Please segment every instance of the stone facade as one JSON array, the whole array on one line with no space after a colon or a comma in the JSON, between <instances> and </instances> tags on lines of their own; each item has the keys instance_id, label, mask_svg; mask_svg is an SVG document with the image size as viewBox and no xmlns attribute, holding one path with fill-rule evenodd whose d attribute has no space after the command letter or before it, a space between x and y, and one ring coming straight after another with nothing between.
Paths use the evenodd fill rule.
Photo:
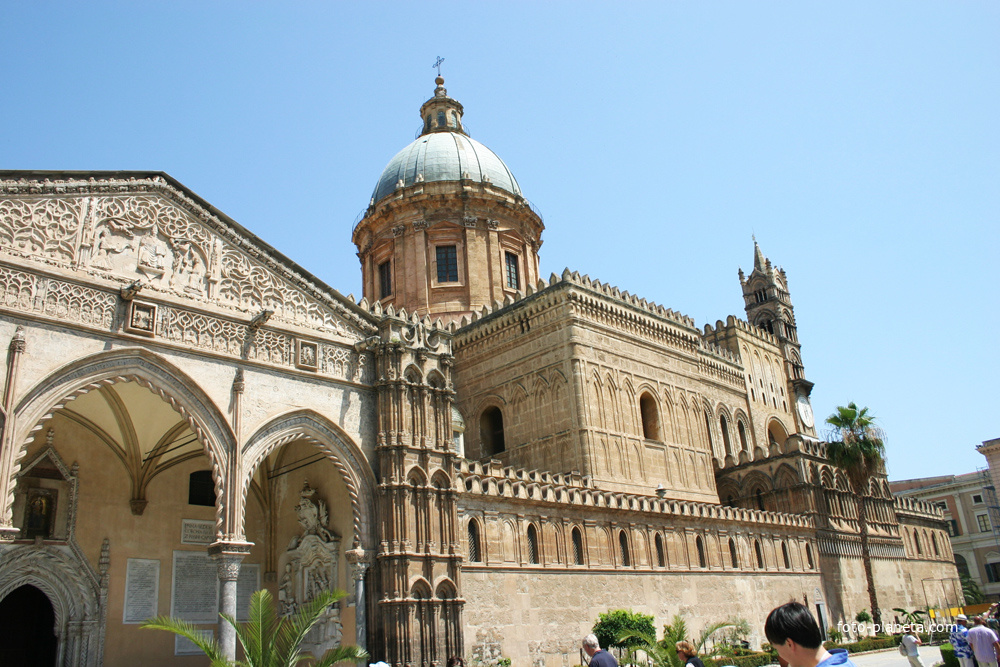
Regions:
<instances>
[{"instance_id":1,"label":"stone facade","mask_svg":"<svg viewBox=\"0 0 1000 667\"><path fill-rule=\"evenodd\" d=\"M692 629L733 614L757 623L772 606L793 597L808 602L829 626L866 606L854 500L816 433L786 275L755 249L753 273L739 276L748 314L699 329L690 318L570 270L541 281L536 263L543 225L498 157L466 137L459 106L439 83L423 112L424 132L441 152L426 163L418 140L412 169L385 173L354 235L362 265L364 298L353 304L163 173L0 172L0 338L6 346L0 450L0 605L27 586L49 600L23 612L39 619L50 605L59 665L186 664L186 647L166 634L140 631L137 623L152 614L184 615L233 651L234 635L216 621L216 610L241 615L250 589L266 587L286 614L328 585L349 592L308 639L315 651L347 640L396 665L440 665L454 653L488 662L504 655L519 665L577 665L579 640L602 610L625 606L656 615L658 625L683 612ZM869 519L880 599L886 607L922 605L921 581L956 576L940 510L922 502L892 498L882 476L870 488ZM915 552L906 540L916 529L940 548Z\"/></svg>"}]
</instances>

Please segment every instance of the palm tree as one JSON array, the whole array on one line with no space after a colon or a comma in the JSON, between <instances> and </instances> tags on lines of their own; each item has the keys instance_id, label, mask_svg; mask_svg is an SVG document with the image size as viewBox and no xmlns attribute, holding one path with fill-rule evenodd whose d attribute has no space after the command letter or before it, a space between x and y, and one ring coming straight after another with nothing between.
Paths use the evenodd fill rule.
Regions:
<instances>
[{"instance_id":1,"label":"palm tree","mask_svg":"<svg viewBox=\"0 0 1000 667\"><path fill-rule=\"evenodd\" d=\"M873 619L878 626L882 625L873 575L869 542L867 508L869 501L869 486L873 477L884 470L885 457L884 434L876 424L875 416L870 414L867 407L859 408L853 401L845 407L838 406L835 412L826 419L826 424L831 427L828 436L827 455L831 463L843 469L858 500L858 519L862 556Z\"/></svg>"},{"instance_id":2,"label":"palm tree","mask_svg":"<svg viewBox=\"0 0 1000 667\"><path fill-rule=\"evenodd\" d=\"M251 596L249 621L241 624L230 616L222 615L225 621L234 627L245 654L245 660L238 662L228 660L215 640L206 638L191 624L181 620L163 616L148 620L140 627L168 631L187 638L206 654L210 660L211 667L293 667L303 660L310 658L300 648L308 632L319 620L326 609L346 594L342 591L324 591L287 618L278 617L271 594L263 588ZM342 646L331 650L314 663L313 667L328 667L338 662L349 660L354 661L368 658L367 652L356 646Z\"/></svg>"}]
</instances>

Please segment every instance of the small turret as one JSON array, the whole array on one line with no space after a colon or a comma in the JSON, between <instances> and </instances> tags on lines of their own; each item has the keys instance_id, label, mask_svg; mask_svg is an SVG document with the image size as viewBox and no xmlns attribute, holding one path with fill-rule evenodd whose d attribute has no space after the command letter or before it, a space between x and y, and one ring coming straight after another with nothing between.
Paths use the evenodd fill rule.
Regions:
<instances>
[{"instance_id":1,"label":"small turret","mask_svg":"<svg viewBox=\"0 0 1000 667\"><path fill-rule=\"evenodd\" d=\"M456 132L468 136L462 124L462 117L464 112L463 105L455 99L448 97L443 77L437 76L435 80L436 86L433 97L428 100L421 106L420 113L423 120L423 129L420 136L436 132Z\"/></svg>"}]
</instances>

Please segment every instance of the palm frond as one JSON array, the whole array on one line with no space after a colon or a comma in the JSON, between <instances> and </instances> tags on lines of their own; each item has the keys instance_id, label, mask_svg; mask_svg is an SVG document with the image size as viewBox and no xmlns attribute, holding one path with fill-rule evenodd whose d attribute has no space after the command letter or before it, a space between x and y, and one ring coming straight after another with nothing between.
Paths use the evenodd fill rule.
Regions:
<instances>
[{"instance_id":1,"label":"palm frond","mask_svg":"<svg viewBox=\"0 0 1000 667\"><path fill-rule=\"evenodd\" d=\"M297 662L297 648L304 640L308 632L320 619L323 612L332 604L346 595L343 590L322 591L312 600L305 604L291 617L285 620L278 631L277 646L280 659L278 663L279 667L293 667Z\"/></svg>"},{"instance_id":2,"label":"palm frond","mask_svg":"<svg viewBox=\"0 0 1000 667\"><path fill-rule=\"evenodd\" d=\"M368 658L369 654L362 648L355 646L341 646L330 650L318 661L312 667L329 667L339 662L364 660Z\"/></svg>"},{"instance_id":3,"label":"palm frond","mask_svg":"<svg viewBox=\"0 0 1000 667\"><path fill-rule=\"evenodd\" d=\"M236 630L237 636L247 658L247 662L256 667L265 667L271 662L274 651L275 631L278 624L278 619L271 594L265 589L260 589L251 596L248 622L241 624L228 617L223 616Z\"/></svg>"},{"instance_id":4,"label":"palm frond","mask_svg":"<svg viewBox=\"0 0 1000 667\"><path fill-rule=\"evenodd\" d=\"M224 655L217 641L213 638L206 638L197 627L188 622L166 616L159 616L141 623L140 628L167 631L186 638L198 647L210 660L213 666L231 664Z\"/></svg>"}]
</instances>

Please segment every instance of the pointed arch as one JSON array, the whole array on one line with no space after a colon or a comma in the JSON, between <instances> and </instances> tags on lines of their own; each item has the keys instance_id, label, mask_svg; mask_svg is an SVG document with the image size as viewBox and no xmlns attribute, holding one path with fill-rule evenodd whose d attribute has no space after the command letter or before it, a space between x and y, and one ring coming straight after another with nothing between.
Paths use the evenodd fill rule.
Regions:
<instances>
[{"instance_id":1,"label":"pointed arch","mask_svg":"<svg viewBox=\"0 0 1000 667\"><path fill-rule=\"evenodd\" d=\"M337 470L350 496L356 545L369 549L375 547L374 524L374 501L377 486L372 468L364 454L348 435L337 425L316 412L309 410L296 410L273 418L249 437L242 449L243 460L247 462L242 480L240 497L244 503L257 468L272 451L294 440L301 440L311 443L324 453ZM241 536L243 528L241 515L240 532Z\"/></svg>"},{"instance_id":2,"label":"pointed arch","mask_svg":"<svg viewBox=\"0 0 1000 667\"><path fill-rule=\"evenodd\" d=\"M20 463L33 439L36 431L57 411L75 399L101 387L124 382L134 382L156 394L182 416L199 440L212 467L216 495L219 500L216 506L216 522L218 535L235 535L237 531L233 526L234 513L227 491L237 495L226 481L230 471L230 459L235 447L235 437L224 414L193 378L163 357L143 348L122 348L90 355L73 361L48 374L27 391L14 407L15 422L14 443L19 443L7 483L7 497L3 499L3 518L9 522Z\"/></svg>"}]
</instances>

